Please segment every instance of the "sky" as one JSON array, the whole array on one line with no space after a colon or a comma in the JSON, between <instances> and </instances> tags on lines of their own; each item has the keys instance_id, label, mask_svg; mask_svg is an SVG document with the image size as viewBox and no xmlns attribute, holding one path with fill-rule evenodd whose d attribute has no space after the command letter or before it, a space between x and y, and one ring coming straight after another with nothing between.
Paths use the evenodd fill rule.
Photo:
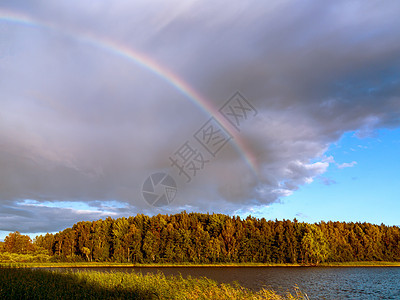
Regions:
<instances>
[{"instance_id":1,"label":"sky","mask_svg":"<svg viewBox=\"0 0 400 300\"><path fill-rule=\"evenodd\" d=\"M330 221L367 222L400 226L399 213L400 87L400 20L398 16L400 5L397 1L336 1L329 3L317 1L142 1L39 1L2 0L0 6L0 240L13 230L32 235L61 231L79 221L144 214L170 214L188 211L217 213L273 219L296 219L307 222Z\"/></svg>"}]
</instances>

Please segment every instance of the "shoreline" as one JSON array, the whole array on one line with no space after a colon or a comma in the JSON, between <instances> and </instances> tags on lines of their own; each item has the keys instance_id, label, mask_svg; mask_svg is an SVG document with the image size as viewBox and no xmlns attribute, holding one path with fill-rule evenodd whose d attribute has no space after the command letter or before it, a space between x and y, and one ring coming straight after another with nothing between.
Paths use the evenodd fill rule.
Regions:
<instances>
[{"instance_id":1,"label":"shoreline","mask_svg":"<svg viewBox=\"0 0 400 300\"><path fill-rule=\"evenodd\" d=\"M261 267L269 268L273 267L278 268L296 267L297 268L308 268L313 267L313 268L336 267L400 267L400 262L345 262L341 263L337 262L333 263L322 263L317 265L313 264L253 264L249 263L237 264L170 264L166 263L154 264L141 264L119 263L108 263L94 262L90 263L86 262L78 263L68 263L64 262L54 263L0 263L0 266L13 265L20 267L49 268L94 268L92 269L101 268L253 268L263 268Z\"/></svg>"}]
</instances>

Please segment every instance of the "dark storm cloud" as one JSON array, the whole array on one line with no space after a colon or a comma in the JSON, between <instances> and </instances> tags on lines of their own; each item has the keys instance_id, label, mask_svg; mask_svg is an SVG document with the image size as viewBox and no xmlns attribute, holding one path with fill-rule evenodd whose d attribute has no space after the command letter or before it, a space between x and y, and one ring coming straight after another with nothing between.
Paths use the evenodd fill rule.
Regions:
<instances>
[{"instance_id":1,"label":"dark storm cloud","mask_svg":"<svg viewBox=\"0 0 400 300\"><path fill-rule=\"evenodd\" d=\"M70 208L50 207L43 205L24 203L9 203L13 207L6 205L0 205L1 230L10 232L17 231L30 233L41 232L46 232L50 231L54 232L59 231L71 226L79 220L95 220L112 216L128 215L109 207L108 206L106 211L102 210L97 210L91 211L71 209Z\"/></svg>"},{"instance_id":2,"label":"dark storm cloud","mask_svg":"<svg viewBox=\"0 0 400 300\"><path fill-rule=\"evenodd\" d=\"M322 175L333 161L323 156L329 145L347 131L358 131L358 137L369 135L379 128L394 128L400 125L399 77L400 73L399 3L372 1L337 1L328 4L316 1L263 3L258 1L242 3L181 2L151 1L139 2L117 1L110 4L94 1L60 1L49 3L45 1L5 1L0 8L27 15L35 19L52 23L61 30L28 27L1 21L1 39L0 80L0 186L1 214L0 229L7 230L21 226L28 231L45 231L66 226L76 220L102 217L108 210L101 209L103 201L116 200L128 206L111 212L118 215L161 212L152 208L141 198L140 189L146 177L156 170L170 170L168 158L210 117L163 79L134 63L75 38L64 32L101 36L142 52L177 74L218 108L237 90L241 91L258 110L257 117L248 121L235 139L242 139L249 149L247 154L256 160L259 173L256 178L231 143L190 183L181 185L175 203L161 211L173 212L181 209L224 212L245 211L275 202L317 178L328 184L333 183ZM20 204L23 199L33 199L39 202L78 201L89 203L95 212L82 214L72 209Z\"/></svg>"}]
</instances>

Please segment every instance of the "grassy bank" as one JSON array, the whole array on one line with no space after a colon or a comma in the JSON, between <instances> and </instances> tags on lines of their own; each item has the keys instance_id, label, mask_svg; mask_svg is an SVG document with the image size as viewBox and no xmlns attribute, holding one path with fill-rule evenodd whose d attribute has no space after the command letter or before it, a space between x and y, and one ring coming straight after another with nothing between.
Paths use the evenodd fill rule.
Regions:
<instances>
[{"instance_id":1,"label":"grassy bank","mask_svg":"<svg viewBox=\"0 0 400 300\"><path fill-rule=\"evenodd\" d=\"M271 264L249 263L240 263L242 264L234 263L212 264L195 264L187 263L183 264L179 263L173 264L169 263L139 264L126 263L106 262L46 262L42 263L30 262L25 263L21 262L9 263L0 263L0 265L7 266L15 266L20 267L24 266L29 267L41 267L45 268L50 267L86 267L90 268L101 267L111 267L115 268L122 267L155 267L153 268L162 267L226 267L279 267L298 266L302 265L296 264Z\"/></svg>"},{"instance_id":2,"label":"grassy bank","mask_svg":"<svg viewBox=\"0 0 400 300\"><path fill-rule=\"evenodd\" d=\"M376 267L389 267L391 266L396 267L400 267L400 262L396 262L376 261L366 261L362 262L340 262L326 263L320 264L320 266L327 267Z\"/></svg>"},{"instance_id":3,"label":"grassy bank","mask_svg":"<svg viewBox=\"0 0 400 300\"><path fill-rule=\"evenodd\" d=\"M112 273L88 272L61 273L42 270L36 270L21 268L0 267L0 299L251 299L308 299L297 290L294 295L279 296L272 291L264 290L253 292L237 285L219 284L214 281L204 278L199 279L191 278L186 279L171 276L167 277L162 274L152 275L145 275L133 273L129 274L120 272Z\"/></svg>"},{"instance_id":4,"label":"grassy bank","mask_svg":"<svg viewBox=\"0 0 400 300\"><path fill-rule=\"evenodd\" d=\"M38 267L36 268L45 267L86 267L90 268L101 267L155 267L153 268L162 267L387 267L391 266L396 267L400 267L400 262L367 261L365 262L342 262L322 263L318 265L296 264L281 264L243 263L234 263L212 264L190 264L192 263L180 264L161 263L153 264L135 264L127 263L105 262L26 262L25 261L14 261L0 262L0 266L29 267Z\"/></svg>"}]
</instances>

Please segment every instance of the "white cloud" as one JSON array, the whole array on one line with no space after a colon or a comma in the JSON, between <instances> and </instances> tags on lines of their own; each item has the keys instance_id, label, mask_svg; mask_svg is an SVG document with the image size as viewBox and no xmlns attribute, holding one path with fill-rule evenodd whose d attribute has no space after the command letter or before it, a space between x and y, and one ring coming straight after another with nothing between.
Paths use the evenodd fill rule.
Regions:
<instances>
[{"instance_id":1,"label":"white cloud","mask_svg":"<svg viewBox=\"0 0 400 300\"><path fill-rule=\"evenodd\" d=\"M347 163L337 164L337 166L339 169L348 168L355 167L353 166L357 165L357 162L355 161L350 162L352 163Z\"/></svg>"}]
</instances>

